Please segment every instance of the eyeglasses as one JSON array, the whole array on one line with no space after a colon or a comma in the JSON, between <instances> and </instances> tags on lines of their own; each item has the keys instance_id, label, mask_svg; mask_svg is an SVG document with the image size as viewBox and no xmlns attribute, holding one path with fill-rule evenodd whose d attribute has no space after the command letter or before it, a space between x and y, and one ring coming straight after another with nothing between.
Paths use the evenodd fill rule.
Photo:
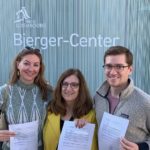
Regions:
<instances>
[{"instance_id":1,"label":"eyeglasses","mask_svg":"<svg viewBox=\"0 0 150 150\"><path fill-rule=\"evenodd\" d=\"M115 65L107 64L102 66L104 67L103 68L107 71L111 71L114 67L115 71L123 71L124 69L125 68L130 66L127 66L119 64Z\"/></svg>"},{"instance_id":2,"label":"eyeglasses","mask_svg":"<svg viewBox=\"0 0 150 150\"><path fill-rule=\"evenodd\" d=\"M62 88L65 89L70 85L71 88L73 89L77 89L79 87L79 83L73 82L69 83L67 82L63 82L62 84Z\"/></svg>"}]
</instances>

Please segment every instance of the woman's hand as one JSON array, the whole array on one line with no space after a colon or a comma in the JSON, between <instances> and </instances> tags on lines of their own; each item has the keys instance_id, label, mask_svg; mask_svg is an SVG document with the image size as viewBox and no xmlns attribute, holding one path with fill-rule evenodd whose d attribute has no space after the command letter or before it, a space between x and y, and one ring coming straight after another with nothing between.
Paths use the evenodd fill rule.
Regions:
<instances>
[{"instance_id":1,"label":"woman's hand","mask_svg":"<svg viewBox=\"0 0 150 150\"><path fill-rule=\"evenodd\" d=\"M15 136L15 133L11 131L7 130L0 130L0 141L2 141L2 142L10 140L10 136L11 137Z\"/></svg>"},{"instance_id":2,"label":"woman's hand","mask_svg":"<svg viewBox=\"0 0 150 150\"><path fill-rule=\"evenodd\" d=\"M75 126L79 128L81 128L87 124L88 123L86 119L82 118L83 119L75 119Z\"/></svg>"}]
</instances>

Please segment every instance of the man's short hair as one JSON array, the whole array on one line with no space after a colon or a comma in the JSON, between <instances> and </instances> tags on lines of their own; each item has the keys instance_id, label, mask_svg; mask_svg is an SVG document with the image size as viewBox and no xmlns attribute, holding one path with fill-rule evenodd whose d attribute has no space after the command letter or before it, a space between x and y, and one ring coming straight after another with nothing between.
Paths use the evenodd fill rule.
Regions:
<instances>
[{"instance_id":1,"label":"man's short hair","mask_svg":"<svg viewBox=\"0 0 150 150\"><path fill-rule=\"evenodd\" d=\"M126 58L126 62L130 67L133 63L133 55L131 51L127 48L122 46L113 46L111 47L105 52L104 57L104 65L105 63L106 57L112 55L116 55L125 54Z\"/></svg>"}]
</instances>

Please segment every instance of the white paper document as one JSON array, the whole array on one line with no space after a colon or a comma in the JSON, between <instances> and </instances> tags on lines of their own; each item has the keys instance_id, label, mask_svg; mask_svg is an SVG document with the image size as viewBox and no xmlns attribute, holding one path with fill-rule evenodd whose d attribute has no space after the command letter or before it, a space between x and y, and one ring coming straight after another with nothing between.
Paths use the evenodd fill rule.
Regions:
<instances>
[{"instance_id":1,"label":"white paper document","mask_svg":"<svg viewBox=\"0 0 150 150\"><path fill-rule=\"evenodd\" d=\"M58 150L91 150L91 148L93 137L95 126L95 124L87 123L83 128L79 128L75 127L75 122L71 121L65 121L64 124L60 137L59 141Z\"/></svg>"},{"instance_id":2,"label":"white paper document","mask_svg":"<svg viewBox=\"0 0 150 150\"><path fill-rule=\"evenodd\" d=\"M14 131L16 133L15 137L11 137L10 140L10 150L37 150L38 148L38 121L32 121L34 122L30 122L22 124L17 124L9 125L9 129L10 131Z\"/></svg>"},{"instance_id":3,"label":"white paper document","mask_svg":"<svg viewBox=\"0 0 150 150\"><path fill-rule=\"evenodd\" d=\"M124 137L129 123L129 121L128 119L124 119L124 118L113 115L110 114L105 112L102 119L98 133L98 140L99 146L99 150L119 150L120 140L121 137Z\"/></svg>"}]
</instances>

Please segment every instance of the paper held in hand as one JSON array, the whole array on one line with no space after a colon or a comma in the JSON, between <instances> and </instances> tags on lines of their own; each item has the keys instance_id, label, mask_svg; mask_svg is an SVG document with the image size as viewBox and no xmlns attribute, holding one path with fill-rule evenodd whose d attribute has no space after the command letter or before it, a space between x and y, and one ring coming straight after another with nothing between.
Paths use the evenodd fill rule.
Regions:
<instances>
[{"instance_id":1,"label":"paper held in hand","mask_svg":"<svg viewBox=\"0 0 150 150\"><path fill-rule=\"evenodd\" d=\"M83 128L79 128L75 127L75 122L71 121L65 121L64 124L59 141L58 150L91 150L92 141L94 132L95 124L87 123Z\"/></svg>"},{"instance_id":2,"label":"paper held in hand","mask_svg":"<svg viewBox=\"0 0 150 150\"><path fill-rule=\"evenodd\" d=\"M30 122L21 124L17 124L9 125L9 130L15 132L16 134L15 136L10 138L10 150L37 150L38 148L38 121L32 121L34 122Z\"/></svg>"},{"instance_id":3,"label":"paper held in hand","mask_svg":"<svg viewBox=\"0 0 150 150\"><path fill-rule=\"evenodd\" d=\"M119 150L119 146L120 138L124 137L129 123L129 121L128 119L124 119L124 118L109 114L109 113L104 112L103 116L98 133L98 137L99 149L102 150Z\"/></svg>"}]
</instances>

